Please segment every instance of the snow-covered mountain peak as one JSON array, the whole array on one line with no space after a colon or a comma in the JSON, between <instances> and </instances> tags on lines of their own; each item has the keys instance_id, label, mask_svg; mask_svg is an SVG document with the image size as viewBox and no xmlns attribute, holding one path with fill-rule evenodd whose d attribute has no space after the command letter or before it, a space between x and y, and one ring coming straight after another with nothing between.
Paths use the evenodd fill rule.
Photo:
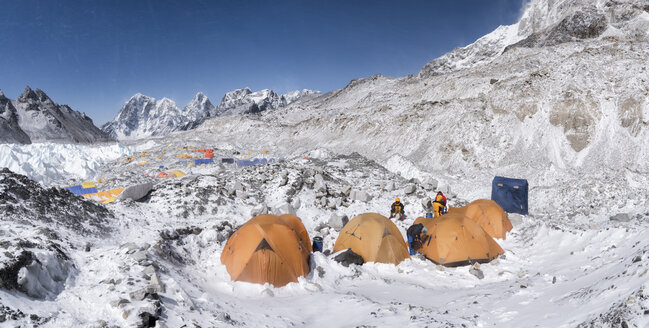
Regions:
<instances>
[{"instance_id":1,"label":"snow-covered mountain peak","mask_svg":"<svg viewBox=\"0 0 649 328\"><path fill-rule=\"evenodd\" d=\"M223 97L221 101L221 104L228 103L233 103L242 99L246 96L252 93L251 89L247 87L246 88L240 89L236 89L232 91L226 93Z\"/></svg>"},{"instance_id":2,"label":"snow-covered mountain peak","mask_svg":"<svg viewBox=\"0 0 649 328\"><path fill-rule=\"evenodd\" d=\"M310 98L316 96L321 95L321 92L307 89L303 89L301 90L297 90L283 94L282 96L286 101L287 104L291 104L299 99L306 97Z\"/></svg>"},{"instance_id":3,"label":"snow-covered mountain peak","mask_svg":"<svg viewBox=\"0 0 649 328\"><path fill-rule=\"evenodd\" d=\"M115 119L103 126L102 129L118 139L130 139L164 135L174 131L193 129L209 118L226 115L258 113L270 109L282 107L299 99L320 95L320 92L306 89L292 92L281 96L271 89L264 89L253 92L250 88L246 87L228 92L224 95L220 104L216 107L203 92L198 92L181 111L174 101L168 98L163 98L159 100L138 93L131 97L122 107Z\"/></svg>"},{"instance_id":4,"label":"snow-covered mountain peak","mask_svg":"<svg viewBox=\"0 0 649 328\"><path fill-rule=\"evenodd\" d=\"M420 77L434 76L484 64L490 62L498 56L512 48L521 47L531 48L556 45L562 43L579 41L606 36L606 30L615 29L615 38L631 40L649 40L649 5L645 0L533 0L526 4L522 16L517 23L507 26L501 26L467 46L455 49L441 57L435 59L424 66L420 73Z\"/></svg>"},{"instance_id":5,"label":"snow-covered mountain peak","mask_svg":"<svg viewBox=\"0 0 649 328\"><path fill-rule=\"evenodd\" d=\"M73 110L69 106L56 104L44 91L27 86L22 94L15 100L10 100L3 95L0 99L0 110L5 121L0 124L0 141L11 143L50 142L75 143L91 143L99 141L111 141L110 137L97 128L89 117L80 112Z\"/></svg>"},{"instance_id":6,"label":"snow-covered mountain peak","mask_svg":"<svg viewBox=\"0 0 649 328\"><path fill-rule=\"evenodd\" d=\"M0 90L0 99L6 99L6 97L2 90Z\"/></svg>"},{"instance_id":7,"label":"snow-covered mountain peak","mask_svg":"<svg viewBox=\"0 0 649 328\"><path fill-rule=\"evenodd\" d=\"M213 108L214 106L205 94L199 91L185 108L185 110L187 110L191 108Z\"/></svg>"}]
</instances>

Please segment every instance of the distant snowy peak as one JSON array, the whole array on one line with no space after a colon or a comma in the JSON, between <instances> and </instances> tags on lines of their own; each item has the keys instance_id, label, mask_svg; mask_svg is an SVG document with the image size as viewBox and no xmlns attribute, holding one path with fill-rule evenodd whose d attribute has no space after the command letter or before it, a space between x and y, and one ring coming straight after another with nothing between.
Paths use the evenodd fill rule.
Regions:
<instances>
[{"instance_id":1,"label":"distant snowy peak","mask_svg":"<svg viewBox=\"0 0 649 328\"><path fill-rule=\"evenodd\" d=\"M222 99L221 103L217 106L215 116L258 113L266 110L280 108L304 98L313 97L321 94L320 92L306 89L290 92L283 95L279 95L271 89L265 89L253 92L248 87L236 90L226 93Z\"/></svg>"},{"instance_id":2,"label":"distant snowy peak","mask_svg":"<svg viewBox=\"0 0 649 328\"><path fill-rule=\"evenodd\" d=\"M301 89L303 90L298 90L286 93L281 96L286 100L287 105L302 99L309 98L313 98L322 94L320 91L316 91L307 89Z\"/></svg>"},{"instance_id":3,"label":"distant snowy peak","mask_svg":"<svg viewBox=\"0 0 649 328\"><path fill-rule=\"evenodd\" d=\"M34 90L27 86L22 94L14 101L6 98L3 93L0 97L0 142L10 143L52 142L71 143L90 143L113 140L109 136L96 127L90 118L84 114L73 110L68 105L58 105L44 92L39 89Z\"/></svg>"},{"instance_id":4,"label":"distant snowy peak","mask_svg":"<svg viewBox=\"0 0 649 328\"><path fill-rule=\"evenodd\" d=\"M133 96L124 104L115 118L101 128L113 137L120 140L144 138L154 136L163 136L175 131L181 131L195 128L209 118L225 115L252 114L285 106L290 103L306 98L318 96L320 92L305 89L288 93L280 96L272 90L266 89L254 92L249 88L244 88L231 91L225 94L218 106L214 106L207 96L201 92L197 93L191 101L181 110L172 99L166 98L160 100L138 93ZM26 97L40 97L37 93Z\"/></svg>"},{"instance_id":5,"label":"distant snowy peak","mask_svg":"<svg viewBox=\"0 0 649 328\"><path fill-rule=\"evenodd\" d=\"M523 14L516 24L500 27L469 45L461 48L457 48L425 65L421 71L420 76L431 76L443 74L491 62L495 58L504 52L517 47L542 47L606 36L608 30L615 38L630 40L642 40L646 41L649 37L649 5L646 0L533 0L526 4Z\"/></svg>"},{"instance_id":6,"label":"distant snowy peak","mask_svg":"<svg viewBox=\"0 0 649 328\"><path fill-rule=\"evenodd\" d=\"M138 93L133 96L124 104L115 118L111 121L105 124L102 129L114 137L121 140L126 139L134 139L167 134L180 129L186 123L186 119L183 114L174 101L168 98L164 98L158 101L154 98Z\"/></svg>"}]
</instances>

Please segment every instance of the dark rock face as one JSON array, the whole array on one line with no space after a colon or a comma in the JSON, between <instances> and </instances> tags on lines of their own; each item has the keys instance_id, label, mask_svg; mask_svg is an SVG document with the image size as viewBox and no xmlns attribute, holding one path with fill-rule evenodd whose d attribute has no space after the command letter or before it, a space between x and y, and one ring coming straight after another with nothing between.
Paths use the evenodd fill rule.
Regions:
<instances>
[{"instance_id":1,"label":"dark rock face","mask_svg":"<svg viewBox=\"0 0 649 328\"><path fill-rule=\"evenodd\" d=\"M45 189L39 184L22 175L14 173L8 169L0 169L0 210L3 214L2 221L19 221L34 224L59 225L79 233L90 235L103 235L109 232L108 220L114 218L112 213L98 203L74 195L66 190L58 188Z\"/></svg>"},{"instance_id":2,"label":"dark rock face","mask_svg":"<svg viewBox=\"0 0 649 328\"><path fill-rule=\"evenodd\" d=\"M608 23L605 14L594 8L588 8L580 11L577 11L566 17L556 25L549 29L532 34L527 38L505 48L505 52L513 48L520 47L531 48L553 46L563 43L576 41L598 37L606 30Z\"/></svg>"},{"instance_id":3,"label":"dark rock face","mask_svg":"<svg viewBox=\"0 0 649 328\"><path fill-rule=\"evenodd\" d=\"M364 264L364 260L361 256L354 252L350 249L349 249L341 253L334 257L334 260L340 263L344 266L347 267L351 264L361 265Z\"/></svg>"},{"instance_id":4,"label":"dark rock face","mask_svg":"<svg viewBox=\"0 0 649 328\"><path fill-rule=\"evenodd\" d=\"M27 144L31 143L29 136L20 128L16 109L13 105L10 99L6 98L0 90L0 143L12 143Z\"/></svg>"}]
</instances>

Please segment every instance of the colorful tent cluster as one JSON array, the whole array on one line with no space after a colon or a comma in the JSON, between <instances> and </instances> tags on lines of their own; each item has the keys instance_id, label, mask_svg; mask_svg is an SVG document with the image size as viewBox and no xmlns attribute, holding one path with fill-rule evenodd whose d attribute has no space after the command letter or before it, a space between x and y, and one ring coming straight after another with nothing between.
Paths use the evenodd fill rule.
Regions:
<instances>
[{"instance_id":1,"label":"colorful tent cluster","mask_svg":"<svg viewBox=\"0 0 649 328\"><path fill-rule=\"evenodd\" d=\"M309 274L309 254L312 250L309 235L298 217L288 214L279 216L273 215L261 215L253 218L246 223L229 238L221 255L221 260L233 280L264 284L268 283L278 287L297 281L299 277ZM435 263L450 267L491 261L505 252L493 238L503 238L513 228L506 214L494 201L481 199L470 203L466 207L456 208L438 218L418 218L413 225L421 225L420 241L416 246L416 250ZM333 253L350 250L362 258L364 262L377 262L397 265L410 257L408 246L398 228L391 220L377 213L365 213L355 217L343 227L334 245Z\"/></svg>"},{"instance_id":2,"label":"colorful tent cluster","mask_svg":"<svg viewBox=\"0 0 649 328\"><path fill-rule=\"evenodd\" d=\"M339 235L334 246L333 252L341 251L346 249L350 249L355 253L361 256L365 262L391 263L396 265L410 257L407 245L401 233L395 224L387 218L377 213L365 213L355 217L344 226Z\"/></svg>"},{"instance_id":3,"label":"colorful tent cluster","mask_svg":"<svg viewBox=\"0 0 649 328\"><path fill-rule=\"evenodd\" d=\"M173 177L179 178L187 175L183 172L179 170L171 170L173 171L166 172L162 172L158 173L157 178L175 178Z\"/></svg>"},{"instance_id":4,"label":"colorful tent cluster","mask_svg":"<svg viewBox=\"0 0 649 328\"><path fill-rule=\"evenodd\" d=\"M103 203L110 203L116 200L119 195L123 192L124 188L116 188L118 189L107 190L109 191L98 192L81 195L84 197Z\"/></svg>"},{"instance_id":5,"label":"colorful tent cluster","mask_svg":"<svg viewBox=\"0 0 649 328\"><path fill-rule=\"evenodd\" d=\"M283 286L291 282L297 282L299 277L309 274L309 257L312 250L309 236L304 226L298 218L289 214L279 216L266 214L252 218L235 232L228 240L221 255L221 261L225 266L232 279L236 281L243 281L262 284L269 283L277 287Z\"/></svg>"},{"instance_id":6,"label":"colorful tent cluster","mask_svg":"<svg viewBox=\"0 0 649 328\"><path fill-rule=\"evenodd\" d=\"M214 156L213 149L201 149L196 151L205 153L204 158L207 159L212 159Z\"/></svg>"},{"instance_id":7,"label":"colorful tent cluster","mask_svg":"<svg viewBox=\"0 0 649 328\"><path fill-rule=\"evenodd\" d=\"M96 188L95 184L91 182L85 182L81 185L77 185L65 187L66 189L76 195L82 195L91 193L95 193L98 191Z\"/></svg>"},{"instance_id":8,"label":"colorful tent cluster","mask_svg":"<svg viewBox=\"0 0 649 328\"><path fill-rule=\"evenodd\" d=\"M212 158L206 158L202 159L195 159L194 162L195 165L198 166L206 164L210 164L214 163L214 159Z\"/></svg>"}]
</instances>

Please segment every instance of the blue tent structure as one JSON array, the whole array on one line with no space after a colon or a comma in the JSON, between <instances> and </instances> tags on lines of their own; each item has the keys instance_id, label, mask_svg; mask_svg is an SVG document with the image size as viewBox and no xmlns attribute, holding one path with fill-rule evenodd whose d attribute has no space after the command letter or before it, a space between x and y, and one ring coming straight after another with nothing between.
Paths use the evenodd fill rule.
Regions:
<instances>
[{"instance_id":1,"label":"blue tent structure","mask_svg":"<svg viewBox=\"0 0 649 328\"><path fill-rule=\"evenodd\" d=\"M196 166L198 166L204 164L209 164L214 162L213 158L208 158L210 159L195 159L194 161Z\"/></svg>"},{"instance_id":2,"label":"blue tent structure","mask_svg":"<svg viewBox=\"0 0 649 328\"><path fill-rule=\"evenodd\" d=\"M524 215L528 215L528 182L524 179L516 179L497 176L493 178L491 199L497 203L505 211L509 213L519 213Z\"/></svg>"},{"instance_id":3,"label":"blue tent structure","mask_svg":"<svg viewBox=\"0 0 649 328\"><path fill-rule=\"evenodd\" d=\"M97 193L98 191L95 187L89 188L83 188L82 185L77 185L73 186L67 187L65 188L76 195L81 195L93 193Z\"/></svg>"},{"instance_id":4,"label":"blue tent structure","mask_svg":"<svg viewBox=\"0 0 649 328\"><path fill-rule=\"evenodd\" d=\"M233 164L235 163L234 158L222 158L221 161L221 163L228 164Z\"/></svg>"}]
</instances>

